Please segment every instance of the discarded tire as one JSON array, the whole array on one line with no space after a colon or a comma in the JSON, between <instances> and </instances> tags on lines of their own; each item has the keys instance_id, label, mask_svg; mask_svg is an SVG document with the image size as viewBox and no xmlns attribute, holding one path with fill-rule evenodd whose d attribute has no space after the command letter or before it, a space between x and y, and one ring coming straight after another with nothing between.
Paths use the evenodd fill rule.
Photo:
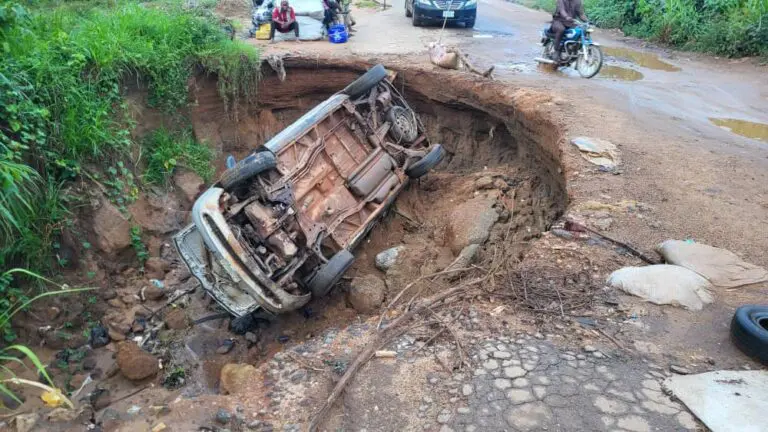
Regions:
<instances>
[{"instance_id":1,"label":"discarded tire","mask_svg":"<svg viewBox=\"0 0 768 432\"><path fill-rule=\"evenodd\" d=\"M219 181L220 186L226 191L230 191L236 186L260 173L276 167L277 162L276 157L272 152L267 150L254 153L242 160L236 163L234 167L227 170L223 173Z\"/></svg>"},{"instance_id":2,"label":"discarded tire","mask_svg":"<svg viewBox=\"0 0 768 432\"><path fill-rule=\"evenodd\" d=\"M313 275L309 280L307 284L312 293L313 297L317 298L325 296L330 290L340 279L344 272L351 266L354 261L354 256L345 248L338 252Z\"/></svg>"},{"instance_id":3,"label":"discarded tire","mask_svg":"<svg viewBox=\"0 0 768 432\"><path fill-rule=\"evenodd\" d=\"M387 72L383 65L378 64L344 88L341 93L348 95L351 99L355 99L367 92L379 83L383 79L387 77Z\"/></svg>"},{"instance_id":4,"label":"discarded tire","mask_svg":"<svg viewBox=\"0 0 768 432\"><path fill-rule=\"evenodd\" d=\"M732 320L731 327L731 337L734 344L744 353L768 366L768 306L754 305L746 305L738 308Z\"/></svg>"},{"instance_id":5,"label":"discarded tire","mask_svg":"<svg viewBox=\"0 0 768 432\"><path fill-rule=\"evenodd\" d=\"M406 174L411 178L420 178L440 163L446 152L440 144L435 144L428 154L412 165L406 170Z\"/></svg>"}]
</instances>

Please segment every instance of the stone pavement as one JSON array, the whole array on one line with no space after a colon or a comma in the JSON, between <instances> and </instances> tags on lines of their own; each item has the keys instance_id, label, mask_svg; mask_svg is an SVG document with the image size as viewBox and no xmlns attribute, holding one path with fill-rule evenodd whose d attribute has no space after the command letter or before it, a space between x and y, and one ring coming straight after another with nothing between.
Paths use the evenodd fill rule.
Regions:
<instances>
[{"instance_id":1,"label":"stone pavement","mask_svg":"<svg viewBox=\"0 0 768 432\"><path fill-rule=\"evenodd\" d=\"M610 358L592 346L586 346L578 353L560 349L550 342L526 336L516 339L502 337L480 343L473 348L473 363L477 365L474 370L455 374L447 381L429 380L434 392L446 392L450 393L449 406L433 406L432 398L425 397L419 411L437 413L434 423L426 428L443 432L460 431L596 431L600 430L646 432L655 431L680 431L695 430L698 426L693 416L681 405L664 394L660 386L665 374L660 367L637 360Z\"/></svg>"}]
</instances>

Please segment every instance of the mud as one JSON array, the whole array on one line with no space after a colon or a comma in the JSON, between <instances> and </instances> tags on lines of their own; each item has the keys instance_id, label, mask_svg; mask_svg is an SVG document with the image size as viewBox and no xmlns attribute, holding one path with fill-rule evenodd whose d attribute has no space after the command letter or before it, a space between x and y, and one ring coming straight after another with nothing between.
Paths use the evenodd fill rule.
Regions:
<instances>
[{"instance_id":1,"label":"mud","mask_svg":"<svg viewBox=\"0 0 768 432\"><path fill-rule=\"evenodd\" d=\"M639 51L627 48L615 47L603 47L603 51L606 55L630 61L640 66L650 69L668 72L678 72L682 70L680 67L673 65L662 60L656 55L651 53Z\"/></svg>"},{"instance_id":2,"label":"mud","mask_svg":"<svg viewBox=\"0 0 768 432\"><path fill-rule=\"evenodd\" d=\"M737 119L727 118L709 118L710 122L733 133L749 138L758 140L768 142L768 124L760 123Z\"/></svg>"},{"instance_id":3,"label":"mud","mask_svg":"<svg viewBox=\"0 0 768 432\"><path fill-rule=\"evenodd\" d=\"M617 80L626 81L638 81L643 79L644 75L640 72L633 69L618 66L608 65L604 65L601 69L598 77Z\"/></svg>"}]
</instances>

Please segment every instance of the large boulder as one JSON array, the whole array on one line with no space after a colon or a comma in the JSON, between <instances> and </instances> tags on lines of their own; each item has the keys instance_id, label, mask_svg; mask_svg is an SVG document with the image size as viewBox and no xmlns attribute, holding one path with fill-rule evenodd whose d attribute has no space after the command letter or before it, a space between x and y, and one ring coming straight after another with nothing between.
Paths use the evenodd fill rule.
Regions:
<instances>
[{"instance_id":1,"label":"large boulder","mask_svg":"<svg viewBox=\"0 0 768 432\"><path fill-rule=\"evenodd\" d=\"M386 287L384 281L374 275L366 275L362 277L356 277L351 281L348 296L349 303L360 313L367 314L372 313L377 311L383 302L385 297Z\"/></svg>"},{"instance_id":2,"label":"large boulder","mask_svg":"<svg viewBox=\"0 0 768 432\"><path fill-rule=\"evenodd\" d=\"M148 352L144 351L132 342L121 342L118 346L118 350L116 360L117 365L122 374L127 378L131 380L142 380L153 376L158 372L159 368L158 360Z\"/></svg>"},{"instance_id":3,"label":"large boulder","mask_svg":"<svg viewBox=\"0 0 768 432\"><path fill-rule=\"evenodd\" d=\"M118 252L126 248L131 245L130 229L131 225L129 221L116 207L106 200L102 200L101 206L95 213L93 219L93 229L96 236L96 245L105 253L110 254Z\"/></svg>"},{"instance_id":4,"label":"large boulder","mask_svg":"<svg viewBox=\"0 0 768 432\"><path fill-rule=\"evenodd\" d=\"M494 208L495 200L491 198L483 196L478 196L463 203L454 209L449 219L449 234L450 246L454 254L458 254L467 246L473 244L481 245L489 238L491 229L499 218L498 211Z\"/></svg>"},{"instance_id":5,"label":"large boulder","mask_svg":"<svg viewBox=\"0 0 768 432\"><path fill-rule=\"evenodd\" d=\"M167 234L176 231L182 227L186 220L186 216L187 212L183 210L182 206L174 196L167 194L165 195L152 195L140 198L128 208L133 220L141 226L146 231L157 234Z\"/></svg>"},{"instance_id":6,"label":"large boulder","mask_svg":"<svg viewBox=\"0 0 768 432\"><path fill-rule=\"evenodd\" d=\"M223 394L239 394L247 392L248 385L256 379L257 371L255 367L248 364L231 363L223 366L220 375L219 391Z\"/></svg>"},{"instance_id":7,"label":"large boulder","mask_svg":"<svg viewBox=\"0 0 768 432\"><path fill-rule=\"evenodd\" d=\"M180 170L174 174L173 181L176 187L181 191L183 195L190 204L194 202L200 192L204 190L205 184L202 178L194 172L184 170Z\"/></svg>"}]
</instances>

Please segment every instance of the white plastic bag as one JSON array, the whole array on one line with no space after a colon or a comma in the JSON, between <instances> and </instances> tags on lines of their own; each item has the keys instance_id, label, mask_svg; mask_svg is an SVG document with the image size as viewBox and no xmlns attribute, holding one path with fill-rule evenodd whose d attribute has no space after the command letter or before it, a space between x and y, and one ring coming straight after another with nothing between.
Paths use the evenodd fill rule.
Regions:
<instances>
[{"instance_id":1,"label":"white plastic bag","mask_svg":"<svg viewBox=\"0 0 768 432\"><path fill-rule=\"evenodd\" d=\"M730 251L699 243L695 243L677 240L667 240L657 247L660 254L664 257L666 262L687 268L699 274L707 279L715 286L729 288L758 283L768 281L768 273L765 269L746 262Z\"/></svg>"}]
</instances>

